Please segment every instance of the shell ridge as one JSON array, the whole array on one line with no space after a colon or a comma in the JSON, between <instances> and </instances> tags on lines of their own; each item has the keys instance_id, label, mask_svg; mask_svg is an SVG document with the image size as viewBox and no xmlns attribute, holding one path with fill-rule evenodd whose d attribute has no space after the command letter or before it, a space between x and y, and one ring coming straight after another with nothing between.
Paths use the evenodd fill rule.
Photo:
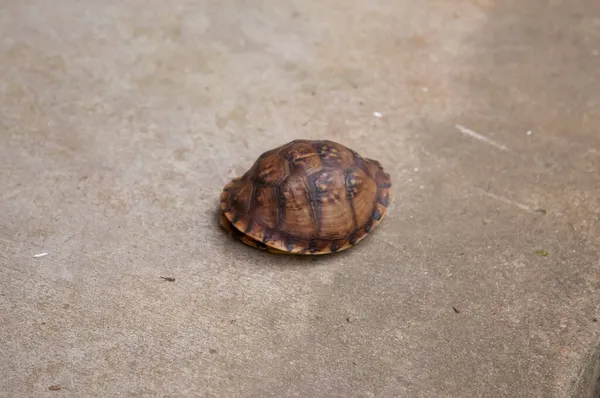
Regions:
<instances>
[{"instance_id":1,"label":"shell ridge","mask_svg":"<svg viewBox=\"0 0 600 398\"><path fill-rule=\"evenodd\" d=\"M276 228L279 231L283 231L283 224L285 219L286 209L286 198L283 191L283 185L279 185L273 190L275 198L274 199L275 206Z\"/></svg>"},{"instance_id":2,"label":"shell ridge","mask_svg":"<svg viewBox=\"0 0 600 398\"><path fill-rule=\"evenodd\" d=\"M247 234L251 229L252 221L254 218L255 209L257 193L256 182L250 179L251 186L251 190L245 213L248 219L244 232Z\"/></svg>"},{"instance_id":3,"label":"shell ridge","mask_svg":"<svg viewBox=\"0 0 600 398\"><path fill-rule=\"evenodd\" d=\"M321 232L322 228L322 207L319 200L319 194L316 187L316 180L318 176L318 173L314 173L307 177L307 187L308 203L311 211L310 211L313 222L316 223L316 235L319 236Z\"/></svg>"},{"instance_id":4,"label":"shell ridge","mask_svg":"<svg viewBox=\"0 0 600 398\"><path fill-rule=\"evenodd\" d=\"M356 211L354 205L354 200L353 196L352 187L349 181L351 177L351 173L353 172L353 168L348 170L344 170L343 174L344 176L344 185L346 197L352 214L353 220L353 226L354 224L353 232L358 229L358 225Z\"/></svg>"}]
</instances>

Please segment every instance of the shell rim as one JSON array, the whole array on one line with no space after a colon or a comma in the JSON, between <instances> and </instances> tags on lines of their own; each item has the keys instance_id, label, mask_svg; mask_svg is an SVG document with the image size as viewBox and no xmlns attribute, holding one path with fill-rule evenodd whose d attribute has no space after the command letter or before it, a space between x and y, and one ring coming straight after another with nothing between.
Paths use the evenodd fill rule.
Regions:
<instances>
[{"instance_id":1,"label":"shell rim","mask_svg":"<svg viewBox=\"0 0 600 398\"><path fill-rule=\"evenodd\" d=\"M336 253L343 251L357 244L373 232L386 216L388 208L393 199L391 181L388 186L381 187L377 189L387 194L389 204L380 206L384 209L380 213L379 219L375 219L369 231L364 233L353 242L352 244L348 238L344 238L344 244L335 251L331 250L331 245L326 245L324 250L306 251L300 246L293 244L289 250L281 240L270 240L264 243L260 237L251 231L245 232L244 224L239 220L234 222L234 213L228 210L227 202L230 195L228 188L235 182L241 179L241 177L232 179L223 189L220 201L220 208L221 214L225 216L231 226L235 228L241 234L250 237L255 241L260 242L267 247L267 250L276 253L288 254L317 255ZM358 231L364 228L364 224L354 230ZM285 235L286 231L278 231ZM245 245L250 243L242 241ZM264 231L264 226L259 226ZM249 246L258 247L253 245ZM375 201L375 204L379 202Z\"/></svg>"}]
</instances>

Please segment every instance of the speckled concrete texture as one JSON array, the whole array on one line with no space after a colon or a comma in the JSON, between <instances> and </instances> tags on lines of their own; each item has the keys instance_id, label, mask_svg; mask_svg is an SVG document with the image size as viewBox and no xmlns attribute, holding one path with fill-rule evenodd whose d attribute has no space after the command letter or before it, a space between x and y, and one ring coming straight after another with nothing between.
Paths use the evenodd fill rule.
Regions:
<instances>
[{"instance_id":1,"label":"speckled concrete texture","mask_svg":"<svg viewBox=\"0 0 600 398\"><path fill-rule=\"evenodd\" d=\"M2 397L592 397L600 366L600 2L594 0L498 0L154 1L0 1L0 380ZM270 255L229 240L216 224L219 192L229 179L245 171L260 153L296 138L332 139L380 161L393 178L394 198L384 222L367 239L346 252L317 259Z\"/></svg>"}]
</instances>

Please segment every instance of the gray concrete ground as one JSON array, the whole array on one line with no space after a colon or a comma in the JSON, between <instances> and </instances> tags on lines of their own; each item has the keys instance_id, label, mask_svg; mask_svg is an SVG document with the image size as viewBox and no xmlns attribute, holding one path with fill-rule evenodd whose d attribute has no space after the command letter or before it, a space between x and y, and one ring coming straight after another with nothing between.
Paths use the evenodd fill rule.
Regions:
<instances>
[{"instance_id":1,"label":"gray concrete ground","mask_svg":"<svg viewBox=\"0 0 600 398\"><path fill-rule=\"evenodd\" d=\"M0 129L1 397L590 397L600 372L600 4L597 0L263 1L2 1L0 8ZM244 171L261 152L296 138L330 138L380 160L393 177L394 199L384 223L367 239L348 252L316 259L269 255L228 240L214 221L221 188L230 178Z\"/></svg>"}]
</instances>

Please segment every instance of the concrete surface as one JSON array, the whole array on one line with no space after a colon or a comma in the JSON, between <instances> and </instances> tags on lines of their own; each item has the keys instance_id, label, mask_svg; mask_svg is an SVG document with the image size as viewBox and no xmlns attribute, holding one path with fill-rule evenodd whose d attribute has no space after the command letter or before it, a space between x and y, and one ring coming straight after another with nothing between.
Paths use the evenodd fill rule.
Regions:
<instances>
[{"instance_id":1,"label":"concrete surface","mask_svg":"<svg viewBox=\"0 0 600 398\"><path fill-rule=\"evenodd\" d=\"M596 0L266 1L4 1L0 3L0 127L1 397L116 397L590 397L600 372L600 3ZM268 255L228 240L217 226L215 214L222 185L246 169L261 152L295 138L334 139L382 162L393 177L395 197L385 221L374 234L350 251L316 260Z\"/></svg>"}]
</instances>

